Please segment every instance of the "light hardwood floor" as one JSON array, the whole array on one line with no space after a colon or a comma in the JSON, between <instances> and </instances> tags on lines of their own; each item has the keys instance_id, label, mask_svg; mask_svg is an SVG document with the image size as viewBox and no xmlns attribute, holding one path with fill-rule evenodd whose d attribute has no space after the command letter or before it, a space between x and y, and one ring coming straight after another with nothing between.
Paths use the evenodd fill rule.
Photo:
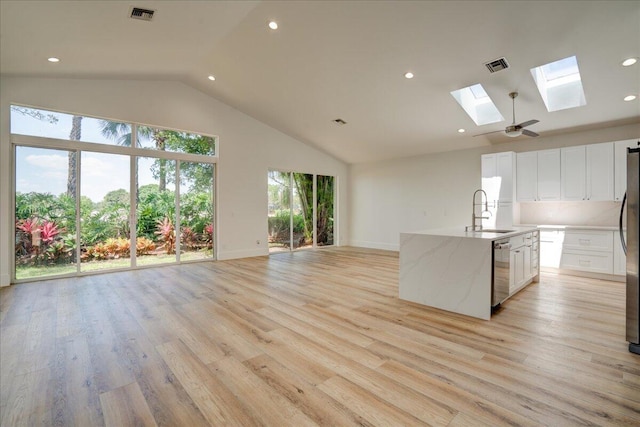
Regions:
<instances>
[{"instance_id":1,"label":"light hardwood floor","mask_svg":"<svg viewBox=\"0 0 640 427\"><path fill-rule=\"evenodd\" d=\"M489 321L475 320L398 300L398 257L396 253L352 248L333 248L237 260L184 265L18 285L0 290L1 362L1 425L61 425L94 426L164 425L173 426L227 425L246 426L361 425L365 426L640 425L640 356L629 354L624 337L624 283L547 274L513 298Z\"/></svg>"}]
</instances>

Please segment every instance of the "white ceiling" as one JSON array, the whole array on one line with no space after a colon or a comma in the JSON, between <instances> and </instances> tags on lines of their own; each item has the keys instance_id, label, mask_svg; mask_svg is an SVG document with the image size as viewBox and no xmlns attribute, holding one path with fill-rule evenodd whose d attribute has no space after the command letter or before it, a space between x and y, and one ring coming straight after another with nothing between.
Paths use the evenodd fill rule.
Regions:
<instances>
[{"instance_id":1,"label":"white ceiling","mask_svg":"<svg viewBox=\"0 0 640 427\"><path fill-rule=\"evenodd\" d=\"M513 140L500 133L478 137L472 135L504 128L512 119L509 91L520 91L516 103L516 121L541 120L528 128L545 136L587 128L597 128L640 122L640 101L625 102L621 99L628 94L640 95L640 64L625 68L619 65L627 57L640 57L640 1L468 1L120 1L0 1L0 71L3 75L151 79L180 80L299 140L315 146L350 164L481 146ZM528 69L576 54L587 99L585 107L547 113ZM506 120L492 125L477 127L450 95L450 91L481 82ZM152 23L128 18L131 6L157 10ZM505 55L511 68L490 75L482 64ZM267 23L273 19L280 25L277 31L268 30ZM45 60L52 55L62 59L54 65ZM339 117L348 123L340 127L331 121ZM403 77L407 70L416 74L412 81ZM206 79L210 73L216 76L215 83ZM467 128L466 134L458 134L457 128ZM518 137L524 145L529 137Z\"/></svg>"}]
</instances>

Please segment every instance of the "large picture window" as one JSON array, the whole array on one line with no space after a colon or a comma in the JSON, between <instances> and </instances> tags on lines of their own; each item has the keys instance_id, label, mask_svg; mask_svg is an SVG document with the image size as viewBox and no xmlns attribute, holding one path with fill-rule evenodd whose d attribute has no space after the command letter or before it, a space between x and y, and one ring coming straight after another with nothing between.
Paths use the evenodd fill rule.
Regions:
<instances>
[{"instance_id":1,"label":"large picture window","mask_svg":"<svg viewBox=\"0 0 640 427\"><path fill-rule=\"evenodd\" d=\"M14 149L15 193L15 279L19 281L53 276L82 274L91 272L188 261L214 259L214 186L217 138L211 136L18 106L11 106L11 130Z\"/></svg>"}]
</instances>

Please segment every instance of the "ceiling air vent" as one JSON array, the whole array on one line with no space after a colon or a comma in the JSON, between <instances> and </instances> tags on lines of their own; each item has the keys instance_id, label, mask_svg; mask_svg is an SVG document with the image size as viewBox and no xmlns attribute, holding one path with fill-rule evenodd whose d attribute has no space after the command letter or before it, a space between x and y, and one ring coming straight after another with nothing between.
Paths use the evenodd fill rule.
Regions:
<instances>
[{"instance_id":1,"label":"ceiling air vent","mask_svg":"<svg viewBox=\"0 0 640 427\"><path fill-rule=\"evenodd\" d=\"M492 61L485 63L485 65L490 72L490 73L494 73L501 70L509 68L509 65L506 59L507 58L502 57Z\"/></svg>"},{"instance_id":2,"label":"ceiling air vent","mask_svg":"<svg viewBox=\"0 0 640 427\"><path fill-rule=\"evenodd\" d=\"M145 9L141 8L133 7L131 11L130 17L134 19L138 19L146 21L151 21L154 15L155 11L153 10Z\"/></svg>"},{"instance_id":3,"label":"ceiling air vent","mask_svg":"<svg viewBox=\"0 0 640 427\"><path fill-rule=\"evenodd\" d=\"M333 120L333 122L339 125L345 125L347 122L340 118L336 118L338 119Z\"/></svg>"}]
</instances>

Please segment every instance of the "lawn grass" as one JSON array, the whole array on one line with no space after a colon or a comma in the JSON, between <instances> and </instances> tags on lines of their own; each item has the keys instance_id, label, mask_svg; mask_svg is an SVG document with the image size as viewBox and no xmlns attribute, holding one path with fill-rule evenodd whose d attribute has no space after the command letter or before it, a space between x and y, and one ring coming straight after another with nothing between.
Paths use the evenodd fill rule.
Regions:
<instances>
[{"instance_id":1,"label":"lawn grass","mask_svg":"<svg viewBox=\"0 0 640 427\"><path fill-rule=\"evenodd\" d=\"M78 267L74 264L50 265L21 265L16 267L16 278L17 280L76 273ZM81 262L81 272L92 272L113 269L128 268L132 265L129 257L123 258L95 261ZM176 262L176 254L169 254L159 253L159 254L140 256L135 259L138 266L157 265ZM182 261L204 260L211 259L213 254L211 249L182 252L180 257Z\"/></svg>"}]
</instances>

